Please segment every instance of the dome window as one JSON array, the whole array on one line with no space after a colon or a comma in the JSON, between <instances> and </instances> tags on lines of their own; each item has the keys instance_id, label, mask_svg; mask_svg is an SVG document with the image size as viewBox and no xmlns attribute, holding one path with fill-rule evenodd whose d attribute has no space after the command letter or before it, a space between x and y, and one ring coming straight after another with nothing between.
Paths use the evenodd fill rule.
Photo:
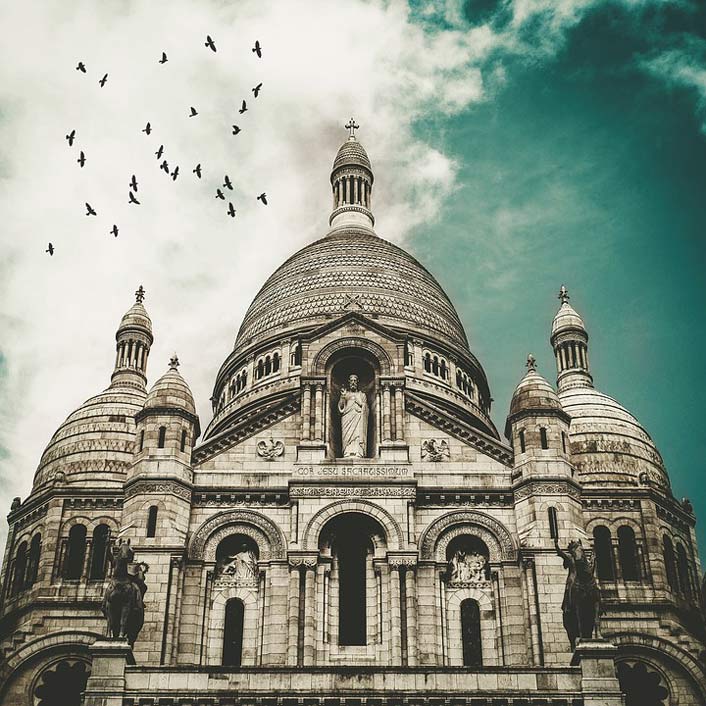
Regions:
<instances>
[{"instance_id":1,"label":"dome window","mask_svg":"<svg viewBox=\"0 0 706 706\"><path fill-rule=\"evenodd\" d=\"M158 434L158 448L165 448L166 432L166 426L160 426Z\"/></svg>"},{"instance_id":2,"label":"dome window","mask_svg":"<svg viewBox=\"0 0 706 706\"><path fill-rule=\"evenodd\" d=\"M66 551L63 569L63 577L68 580L79 580L83 574L83 569L86 550L86 537L87 531L85 525L81 524L76 524L70 529L66 545Z\"/></svg>"},{"instance_id":3,"label":"dome window","mask_svg":"<svg viewBox=\"0 0 706 706\"><path fill-rule=\"evenodd\" d=\"M138 451L140 452L143 450L144 446L144 441L145 431L143 428L140 432L139 441L139 446Z\"/></svg>"},{"instance_id":4,"label":"dome window","mask_svg":"<svg viewBox=\"0 0 706 706\"><path fill-rule=\"evenodd\" d=\"M280 368L280 356L278 352L273 353L272 364L272 372L278 372Z\"/></svg>"},{"instance_id":5,"label":"dome window","mask_svg":"<svg viewBox=\"0 0 706 706\"><path fill-rule=\"evenodd\" d=\"M15 560L14 573L12 584L12 595L17 595L22 592L25 587L28 547L26 542L22 542L17 549Z\"/></svg>"},{"instance_id":6,"label":"dome window","mask_svg":"<svg viewBox=\"0 0 706 706\"><path fill-rule=\"evenodd\" d=\"M181 434L180 451L184 453L185 449L187 438L187 430L183 429Z\"/></svg>"},{"instance_id":7,"label":"dome window","mask_svg":"<svg viewBox=\"0 0 706 706\"><path fill-rule=\"evenodd\" d=\"M427 352L424 356L424 368L425 372L431 372L432 368L432 362L430 353Z\"/></svg>"},{"instance_id":8,"label":"dome window","mask_svg":"<svg viewBox=\"0 0 706 706\"><path fill-rule=\"evenodd\" d=\"M676 564L673 544L670 538L666 534L663 538L663 558L665 567L667 582L670 588L673 592L677 592L679 588L676 568Z\"/></svg>"},{"instance_id":9,"label":"dome window","mask_svg":"<svg viewBox=\"0 0 706 706\"><path fill-rule=\"evenodd\" d=\"M692 588L689 569L689 563L684 546L680 543L678 543L676 552L677 556L677 566L680 588L683 595L689 598L692 598Z\"/></svg>"},{"instance_id":10,"label":"dome window","mask_svg":"<svg viewBox=\"0 0 706 706\"><path fill-rule=\"evenodd\" d=\"M520 452L523 453L526 451L526 445L525 432L524 430L520 430L518 434L519 441L520 445Z\"/></svg>"},{"instance_id":11,"label":"dome window","mask_svg":"<svg viewBox=\"0 0 706 706\"><path fill-rule=\"evenodd\" d=\"M629 526L623 525L617 530L618 544L618 556L623 581L640 581L640 574L637 547L634 530Z\"/></svg>"},{"instance_id":12,"label":"dome window","mask_svg":"<svg viewBox=\"0 0 706 706\"><path fill-rule=\"evenodd\" d=\"M600 526L594 527L593 534L596 569L596 573L599 580L608 581L614 581L615 575L612 546L612 539L610 530L605 526Z\"/></svg>"},{"instance_id":13,"label":"dome window","mask_svg":"<svg viewBox=\"0 0 706 706\"><path fill-rule=\"evenodd\" d=\"M100 580L104 579L106 572L110 532L109 527L105 524L100 524L93 530L90 560L89 580Z\"/></svg>"},{"instance_id":14,"label":"dome window","mask_svg":"<svg viewBox=\"0 0 706 706\"><path fill-rule=\"evenodd\" d=\"M547 431L546 427L540 427L540 442L542 450L546 450L549 448L548 441Z\"/></svg>"},{"instance_id":15,"label":"dome window","mask_svg":"<svg viewBox=\"0 0 706 706\"><path fill-rule=\"evenodd\" d=\"M149 538L154 538L156 535L157 522L158 510L158 506L154 505L149 508L148 513L147 523L146 530L146 536Z\"/></svg>"},{"instance_id":16,"label":"dome window","mask_svg":"<svg viewBox=\"0 0 706 706\"><path fill-rule=\"evenodd\" d=\"M41 535L38 531L32 538L30 546L25 585L28 587L32 586L36 581L38 577L38 571L41 552Z\"/></svg>"}]
</instances>

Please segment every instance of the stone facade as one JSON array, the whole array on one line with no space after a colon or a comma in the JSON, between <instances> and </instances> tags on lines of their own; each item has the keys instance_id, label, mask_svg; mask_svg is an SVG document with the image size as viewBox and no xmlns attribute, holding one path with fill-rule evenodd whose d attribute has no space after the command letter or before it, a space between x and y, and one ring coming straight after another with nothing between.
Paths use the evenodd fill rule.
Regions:
<instances>
[{"instance_id":1,"label":"stone facade","mask_svg":"<svg viewBox=\"0 0 706 706\"><path fill-rule=\"evenodd\" d=\"M1 703L51 706L83 691L86 706L189 705L351 702L619 706L626 691L629 704L706 704L703 607L699 602L700 574L691 506L673 498L662 460L650 437L626 409L594 388L588 360L588 331L563 290L551 337L558 368L557 391L536 370L532 358L513 398L503 440L490 419L491 389L452 304L434 278L413 257L375 234L371 203L373 172L366 152L352 134L336 156L331 181L334 201L330 233L291 257L265 284L246 315L233 349L215 378L212 419L203 435L190 391L173 358L167 372L146 392L147 361L153 333L141 291L118 327L116 364L110 387L73 412L55 434L41 459L30 497L12 504L2 578L0 697ZM129 538L137 560L149 565L143 627L133 649L120 640L107 640L101 605L111 570L109 549ZM579 539L596 567L603 607L600 637L581 640L572 652L563 623L562 604L567 573L554 542L562 546ZM342 457L337 401L351 373L357 375L369 409L365 457Z\"/></svg>"}]
</instances>

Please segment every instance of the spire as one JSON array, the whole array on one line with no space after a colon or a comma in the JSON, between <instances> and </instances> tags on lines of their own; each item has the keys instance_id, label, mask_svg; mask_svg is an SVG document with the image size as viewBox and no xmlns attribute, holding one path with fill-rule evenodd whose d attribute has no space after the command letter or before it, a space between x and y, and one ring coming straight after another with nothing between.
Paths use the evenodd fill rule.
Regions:
<instances>
[{"instance_id":1,"label":"spire","mask_svg":"<svg viewBox=\"0 0 706 706\"><path fill-rule=\"evenodd\" d=\"M550 341L555 353L557 365L557 384L560 392L575 387L594 387L590 369L588 355L588 334L584 323L582 319L569 302L568 289L562 284L558 296L561 304L552 324L552 329Z\"/></svg>"},{"instance_id":2,"label":"spire","mask_svg":"<svg viewBox=\"0 0 706 706\"><path fill-rule=\"evenodd\" d=\"M122 318L116 333L116 358L114 370L111 379L111 387L120 386L128 386L144 389L146 384L146 372L148 355L153 341L151 320L143 304L145 291L141 284L135 293L136 301Z\"/></svg>"},{"instance_id":3,"label":"spire","mask_svg":"<svg viewBox=\"0 0 706 706\"><path fill-rule=\"evenodd\" d=\"M371 210L371 195L374 178L369 158L363 146L358 142L354 132L360 127L352 117L344 127L349 131L348 139L339 149L334 161L331 177L333 196L333 209L329 221L332 229L344 226L361 226L372 230L375 221Z\"/></svg>"}]
</instances>

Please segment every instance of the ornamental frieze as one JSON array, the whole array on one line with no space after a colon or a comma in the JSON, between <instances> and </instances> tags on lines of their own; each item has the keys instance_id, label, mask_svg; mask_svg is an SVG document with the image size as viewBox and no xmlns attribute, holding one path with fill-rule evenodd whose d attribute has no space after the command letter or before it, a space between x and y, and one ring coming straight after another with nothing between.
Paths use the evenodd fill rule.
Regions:
<instances>
[{"instance_id":1,"label":"ornamental frieze","mask_svg":"<svg viewBox=\"0 0 706 706\"><path fill-rule=\"evenodd\" d=\"M151 481L141 480L129 485L126 489L125 494L126 499L134 496L138 494L170 494L191 501L191 490L179 483L172 481Z\"/></svg>"},{"instance_id":2,"label":"ornamental frieze","mask_svg":"<svg viewBox=\"0 0 706 706\"><path fill-rule=\"evenodd\" d=\"M578 500L581 496L580 489L571 483L563 482L529 482L517 489L514 493L514 497L516 501L520 501L531 495L562 495Z\"/></svg>"},{"instance_id":3,"label":"ornamental frieze","mask_svg":"<svg viewBox=\"0 0 706 706\"><path fill-rule=\"evenodd\" d=\"M390 487L380 486L372 487L350 486L306 486L302 487L292 487L289 494L292 498L315 497L369 497L384 498L389 497L415 499L416 495L416 490L412 487Z\"/></svg>"}]
</instances>

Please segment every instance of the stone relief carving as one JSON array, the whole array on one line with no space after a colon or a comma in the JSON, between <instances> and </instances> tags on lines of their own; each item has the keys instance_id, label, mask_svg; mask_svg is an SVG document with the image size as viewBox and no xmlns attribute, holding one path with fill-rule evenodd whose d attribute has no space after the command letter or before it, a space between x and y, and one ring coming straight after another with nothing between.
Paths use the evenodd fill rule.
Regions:
<instances>
[{"instance_id":1,"label":"stone relief carving","mask_svg":"<svg viewBox=\"0 0 706 706\"><path fill-rule=\"evenodd\" d=\"M249 550L244 544L238 553L233 555L228 555L222 558L217 562L214 581L214 586L220 588L228 586L245 586L250 587L257 586L259 574L257 563L257 559L253 551Z\"/></svg>"},{"instance_id":2,"label":"stone relief carving","mask_svg":"<svg viewBox=\"0 0 706 706\"><path fill-rule=\"evenodd\" d=\"M431 438L423 441L421 447L421 458L426 461L439 462L447 460L450 456L450 451L449 446L446 440L439 440Z\"/></svg>"},{"instance_id":3,"label":"stone relief carving","mask_svg":"<svg viewBox=\"0 0 706 706\"><path fill-rule=\"evenodd\" d=\"M258 442L256 447L258 455L268 461L273 461L284 454L285 448L284 443L279 440L276 441L271 438L267 440L261 440Z\"/></svg>"},{"instance_id":4,"label":"stone relief carving","mask_svg":"<svg viewBox=\"0 0 706 706\"><path fill-rule=\"evenodd\" d=\"M486 575L487 559L485 556L476 552L468 553L462 549L458 549L449 562L449 585L454 587L469 586L475 586L487 583Z\"/></svg>"}]
</instances>

